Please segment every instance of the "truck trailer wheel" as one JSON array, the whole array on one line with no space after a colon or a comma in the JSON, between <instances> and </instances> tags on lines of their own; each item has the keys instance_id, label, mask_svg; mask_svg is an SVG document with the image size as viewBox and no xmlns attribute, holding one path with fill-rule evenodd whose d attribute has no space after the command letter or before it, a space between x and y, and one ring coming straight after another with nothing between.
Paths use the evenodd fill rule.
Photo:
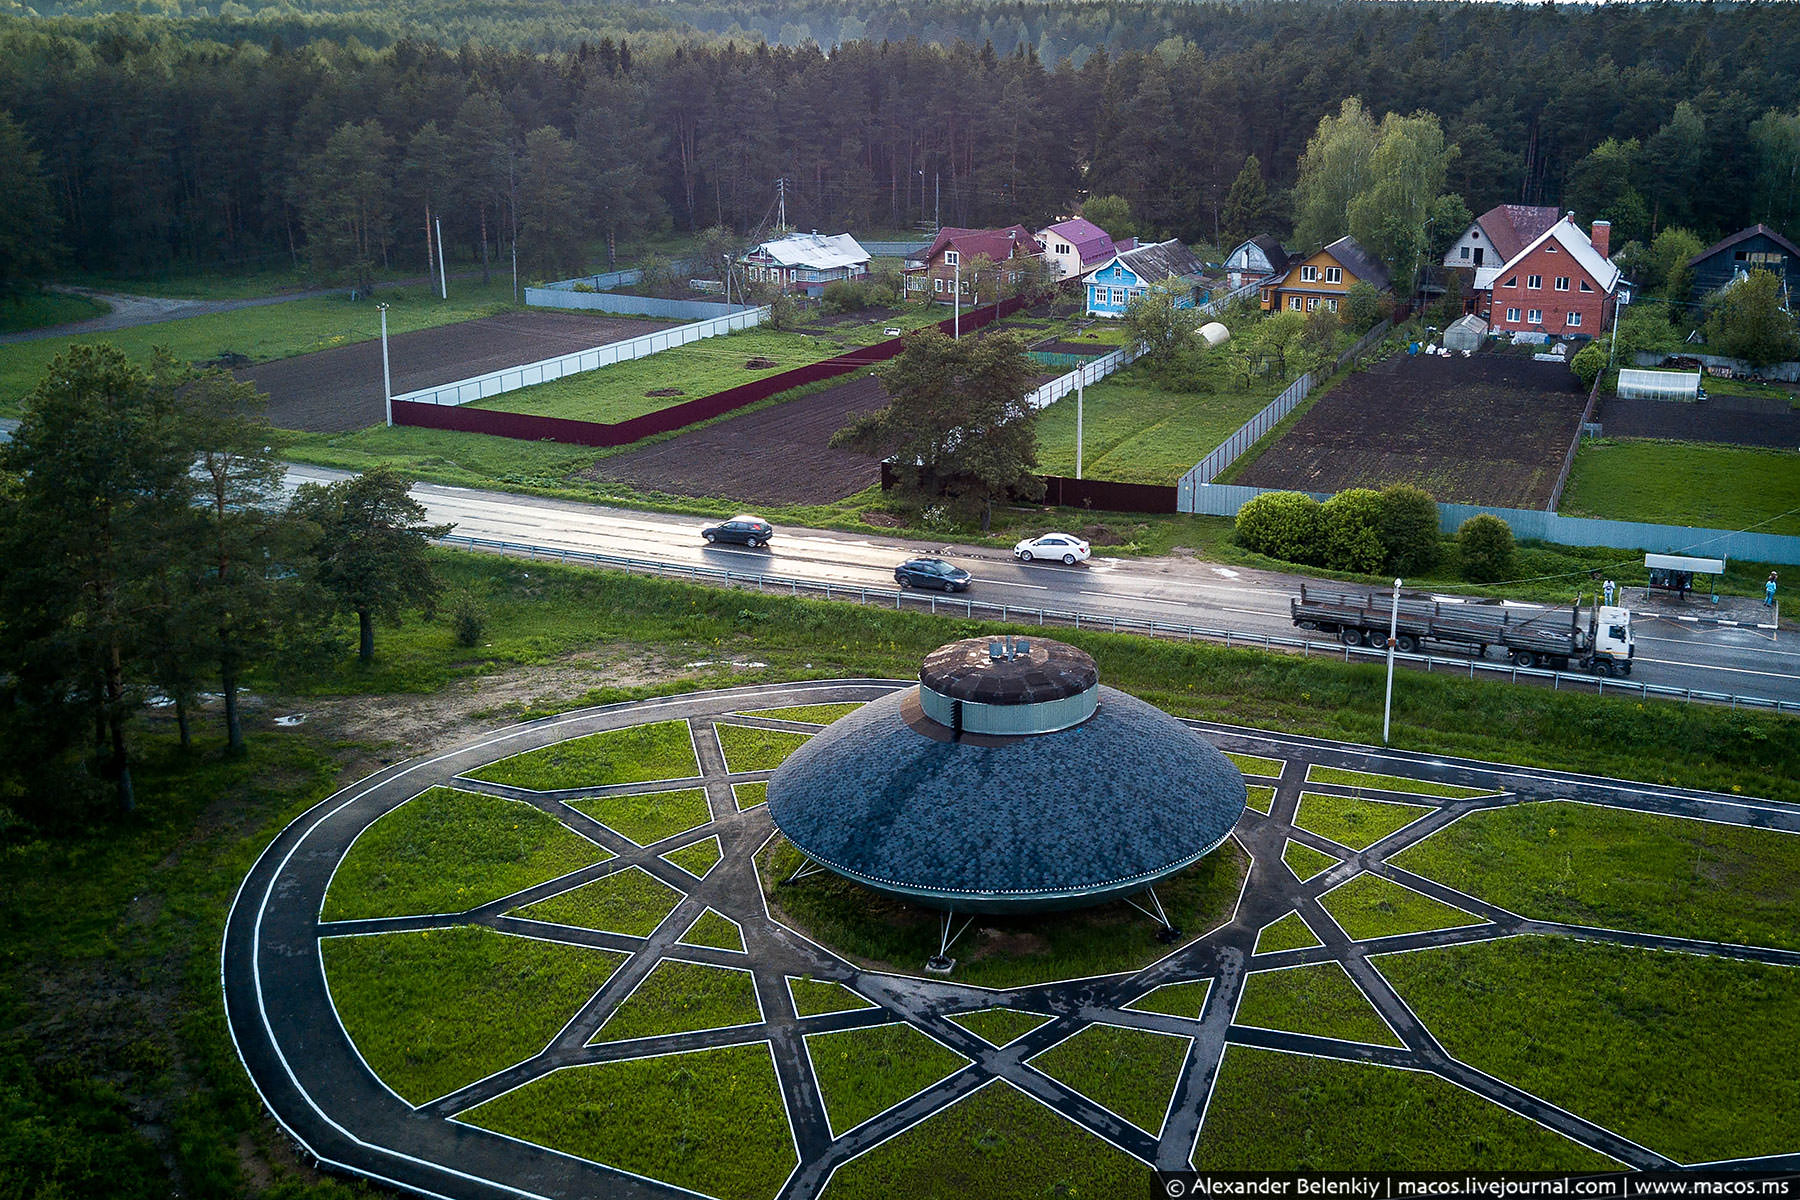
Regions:
<instances>
[{"instance_id":1,"label":"truck trailer wheel","mask_svg":"<svg viewBox=\"0 0 1800 1200\"><path fill-rule=\"evenodd\" d=\"M1516 649L1511 652L1511 659L1514 665L1523 668L1532 668L1536 663L1536 657L1530 650Z\"/></svg>"},{"instance_id":2,"label":"truck trailer wheel","mask_svg":"<svg viewBox=\"0 0 1800 1200\"><path fill-rule=\"evenodd\" d=\"M1406 634L1398 634L1396 640L1396 647L1399 652L1410 654L1415 652L1418 648L1418 639L1412 635Z\"/></svg>"},{"instance_id":3,"label":"truck trailer wheel","mask_svg":"<svg viewBox=\"0 0 1800 1200\"><path fill-rule=\"evenodd\" d=\"M1361 646L1363 639L1361 631L1351 627L1342 627L1339 632L1340 641L1347 647Z\"/></svg>"}]
</instances>

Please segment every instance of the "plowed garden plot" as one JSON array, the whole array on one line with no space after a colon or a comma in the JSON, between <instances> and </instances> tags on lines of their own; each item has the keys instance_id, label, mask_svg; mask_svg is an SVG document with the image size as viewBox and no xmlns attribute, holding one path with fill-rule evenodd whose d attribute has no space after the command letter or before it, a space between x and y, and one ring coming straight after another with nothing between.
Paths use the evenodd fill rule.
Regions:
<instances>
[{"instance_id":1,"label":"plowed garden plot","mask_svg":"<svg viewBox=\"0 0 1800 1200\"><path fill-rule=\"evenodd\" d=\"M1232 482L1259 487L1330 493L1353 487L1379 487L1398 482L1417 484L1442 502L1540 509L1546 504L1584 408L1586 398L1566 366L1483 354L1470 359L1397 358L1345 378Z\"/></svg>"},{"instance_id":2,"label":"plowed garden plot","mask_svg":"<svg viewBox=\"0 0 1800 1200\"><path fill-rule=\"evenodd\" d=\"M639 489L685 496L726 498L753 504L824 504L862 490L879 481L879 460L828 447L832 435L853 418L884 406L889 400L880 379L865 374L846 383L795 400L715 423L636 450L602 459L585 473L594 478L625 482Z\"/></svg>"},{"instance_id":3,"label":"plowed garden plot","mask_svg":"<svg viewBox=\"0 0 1800 1200\"><path fill-rule=\"evenodd\" d=\"M393 336L389 340L392 385L396 395L623 340L668 327L676 323L561 312L511 312L502 315ZM271 362L235 373L270 394L269 419L276 427L312 432L344 432L383 422L381 345L378 340Z\"/></svg>"},{"instance_id":4,"label":"plowed garden plot","mask_svg":"<svg viewBox=\"0 0 1800 1200\"><path fill-rule=\"evenodd\" d=\"M1596 417L1607 437L1710 442L1789 449L1800 445L1800 414L1784 396L1756 397L1727 395L1712 396L1700 403L1604 398Z\"/></svg>"}]
</instances>

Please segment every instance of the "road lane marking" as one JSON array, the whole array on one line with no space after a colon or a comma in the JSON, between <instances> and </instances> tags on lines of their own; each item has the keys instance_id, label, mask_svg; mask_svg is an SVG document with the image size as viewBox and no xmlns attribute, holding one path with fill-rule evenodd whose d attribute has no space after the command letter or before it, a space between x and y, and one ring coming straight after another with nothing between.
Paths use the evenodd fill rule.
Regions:
<instances>
[{"instance_id":1,"label":"road lane marking","mask_svg":"<svg viewBox=\"0 0 1800 1200\"><path fill-rule=\"evenodd\" d=\"M1678 660L1666 660L1638 657L1632 661L1642 664L1664 665L1698 671L1710 671L1791 680L1795 678L1791 673L1755 670Z\"/></svg>"}]
</instances>

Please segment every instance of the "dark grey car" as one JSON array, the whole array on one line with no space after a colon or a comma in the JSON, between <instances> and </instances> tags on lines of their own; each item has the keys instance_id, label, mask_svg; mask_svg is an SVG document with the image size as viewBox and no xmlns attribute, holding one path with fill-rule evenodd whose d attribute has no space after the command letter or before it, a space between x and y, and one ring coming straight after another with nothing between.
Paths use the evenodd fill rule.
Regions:
<instances>
[{"instance_id":1,"label":"dark grey car","mask_svg":"<svg viewBox=\"0 0 1800 1200\"><path fill-rule=\"evenodd\" d=\"M755 516L743 514L711 527L704 528L701 532L707 543L722 542L740 543L752 548L768 545L774 530L769 523Z\"/></svg>"},{"instance_id":2,"label":"dark grey car","mask_svg":"<svg viewBox=\"0 0 1800 1200\"><path fill-rule=\"evenodd\" d=\"M972 583L972 577L968 571L937 558L915 558L901 564L895 570L895 579L903 587L935 588L947 592L966 591Z\"/></svg>"}]
</instances>

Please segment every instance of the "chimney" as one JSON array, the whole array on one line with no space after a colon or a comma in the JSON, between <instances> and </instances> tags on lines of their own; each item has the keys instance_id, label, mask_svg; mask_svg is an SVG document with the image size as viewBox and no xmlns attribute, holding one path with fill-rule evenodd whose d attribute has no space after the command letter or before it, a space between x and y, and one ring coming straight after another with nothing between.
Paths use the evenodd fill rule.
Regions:
<instances>
[{"instance_id":1,"label":"chimney","mask_svg":"<svg viewBox=\"0 0 1800 1200\"><path fill-rule=\"evenodd\" d=\"M1593 224L1591 242L1602 258L1610 258L1610 222L1605 220L1596 220Z\"/></svg>"}]
</instances>

